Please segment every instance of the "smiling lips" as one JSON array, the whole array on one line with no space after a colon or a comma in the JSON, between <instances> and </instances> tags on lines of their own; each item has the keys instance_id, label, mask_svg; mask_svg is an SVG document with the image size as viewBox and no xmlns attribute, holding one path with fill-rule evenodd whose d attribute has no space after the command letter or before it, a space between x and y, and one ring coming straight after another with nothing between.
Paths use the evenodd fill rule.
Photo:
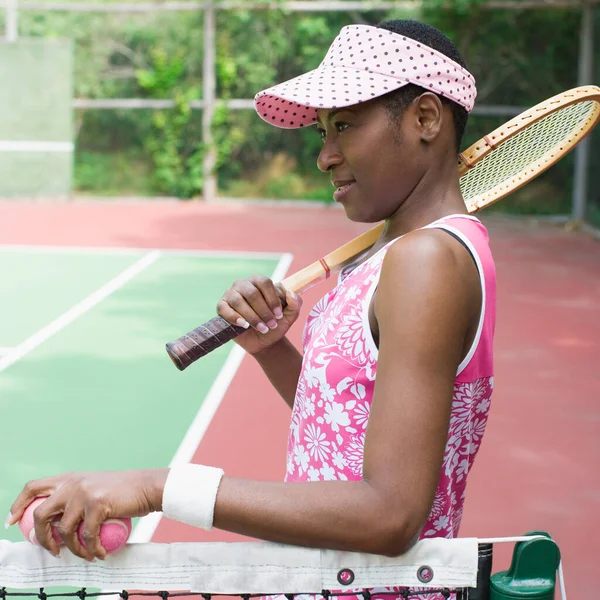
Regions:
<instances>
[{"instance_id":1,"label":"smiling lips","mask_svg":"<svg viewBox=\"0 0 600 600\"><path fill-rule=\"evenodd\" d=\"M342 202L354 186L356 180L334 180L333 185L337 188L333 195L334 200L338 202Z\"/></svg>"}]
</instances>

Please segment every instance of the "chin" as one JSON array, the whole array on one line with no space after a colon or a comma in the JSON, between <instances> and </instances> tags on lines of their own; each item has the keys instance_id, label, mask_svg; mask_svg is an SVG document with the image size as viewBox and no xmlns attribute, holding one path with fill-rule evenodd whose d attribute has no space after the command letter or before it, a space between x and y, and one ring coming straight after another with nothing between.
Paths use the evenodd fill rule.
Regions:
<instances>
[{"instance_id":1,"label":"chin","mask_svg":"<svg viewBox=\"0 0 600 600\"><path fill-rule=\"evenodd\" d=\"M348 219L354 222L361 223L376 223L380 222L385 219L371 212L363 209L362 211L360 207L354 207L350 205L344 205L345 213Z\"/></svg>"}]
</instances>

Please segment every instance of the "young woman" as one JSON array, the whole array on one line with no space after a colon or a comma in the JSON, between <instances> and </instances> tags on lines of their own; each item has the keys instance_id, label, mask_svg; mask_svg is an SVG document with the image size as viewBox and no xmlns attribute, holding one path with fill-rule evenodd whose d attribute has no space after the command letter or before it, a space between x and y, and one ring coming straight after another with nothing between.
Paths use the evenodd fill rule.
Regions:
<instances>
[{"instance_id":1,"label":"young woman","mask_svg":"<svg viewBox=\"0 0 600 600\"><path fill-rule=\"evenodd\" d=\"M414 21L392 21L376 27L357 25L342 28L319 69L256 95L256 110L263 119L280 127L295 128L315 124L323 143L317 167L331 174L335 199L343 205L348 218L362 222L386 222L382 236L371 250L341 276L338 285L312 308L305 325L302 354L287 340L286 333L300 315L300 298L263 276L237 282L224 294L217 311L227 320L249 328L237 341L255 359L292 410L286 482L272 483L230 478L217 468L200 465L132 472L67 474L28 483L13 505L7 523L16 523L33 497L49 495L36 512L36 536L51 553L59 552L49 528L54 515L63 514L59 530L69 550L87 559L106 556L98 540L99 523L111 516L141 516L161 509L170 517L204 528L216 527L275 542L398 556L421 537L458 535L467 478L484 431L493 385L493 335L495 315L495 273L486 230L477 219L468 215L460 190L456 164L462 132L476 95L475 84L452 43L436 29ZM75 530L82 519L87 550L78 542Z\"/></svg>"}]
</instances>

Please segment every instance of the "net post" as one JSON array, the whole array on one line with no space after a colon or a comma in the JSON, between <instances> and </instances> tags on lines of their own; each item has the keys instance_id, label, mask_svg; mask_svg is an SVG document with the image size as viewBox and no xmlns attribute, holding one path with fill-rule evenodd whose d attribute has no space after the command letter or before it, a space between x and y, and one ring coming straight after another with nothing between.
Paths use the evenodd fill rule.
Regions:
<instances>
[{"instance_id":1,"label":"net post","mask_svg":"<svg viewBox=\"0 0 600 600\"><path fill-rule=\"evenodd\" d=\"M493 544L489 543L480 543L478 547L477 587L473 589L468 589L468 596L469 600L489 600L490 596L490 582L492 569L493 555Z\"/></svg>"}]
</instances>

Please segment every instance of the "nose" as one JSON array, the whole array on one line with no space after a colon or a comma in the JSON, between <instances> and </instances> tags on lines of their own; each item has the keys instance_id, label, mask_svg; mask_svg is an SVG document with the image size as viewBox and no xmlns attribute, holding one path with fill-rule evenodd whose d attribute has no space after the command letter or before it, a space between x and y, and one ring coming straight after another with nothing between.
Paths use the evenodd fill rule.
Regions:
<instances>
[{"instance_id":1,"label":"nose","mask_svg":"<svg viewBox=\"0 0 600 600\"><path fill-rule=\"evenodd\" d=\"M344 158L337 148L333 140L327 140L319 153L317 160L317 165L320 171L327 172L331 170L335 167L343 163Z\"/></svg>"}]
</instances>

